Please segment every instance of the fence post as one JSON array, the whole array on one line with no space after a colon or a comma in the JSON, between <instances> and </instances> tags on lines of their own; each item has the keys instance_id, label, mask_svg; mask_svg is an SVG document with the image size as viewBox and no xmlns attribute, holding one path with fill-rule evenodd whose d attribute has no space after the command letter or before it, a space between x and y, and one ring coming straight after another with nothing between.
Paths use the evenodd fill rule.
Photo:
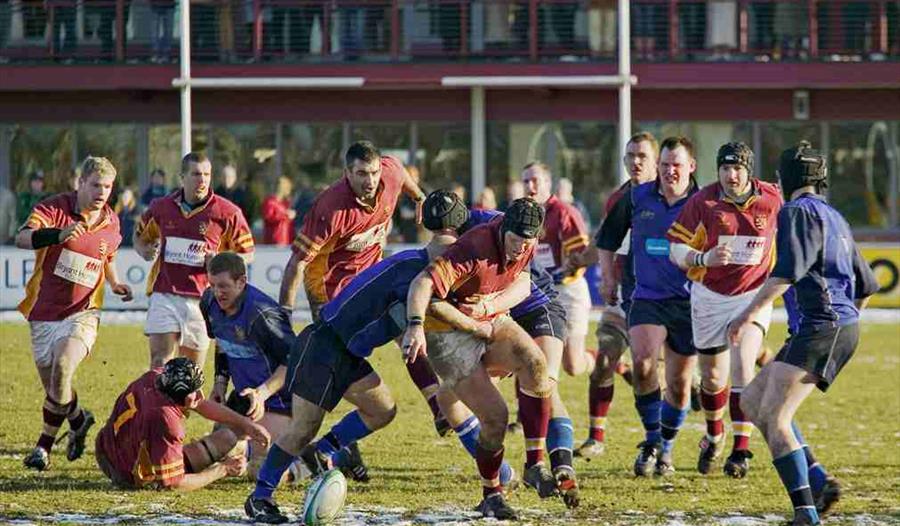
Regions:
<instances>
[{"instance_id":1,"label":"fence post","mask_svg":"<svg viewBox=\"0 0 900 526\"><path fill-rule=\"evenodd\" d=\"M115 13L116 49L115 48L116 61L123 62L125 57L125 41L126 37L125 32L124 7L124 0L116 0L115 7Z\"/></svg>"}]
</instances>

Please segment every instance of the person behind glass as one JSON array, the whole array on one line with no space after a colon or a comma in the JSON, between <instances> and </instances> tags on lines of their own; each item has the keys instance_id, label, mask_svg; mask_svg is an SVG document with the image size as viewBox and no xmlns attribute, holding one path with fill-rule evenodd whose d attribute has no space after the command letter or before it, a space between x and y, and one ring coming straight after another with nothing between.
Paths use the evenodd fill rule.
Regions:
<instances>
[{"instance_id":1,"label":"person behind glass","mask_svg":"<svg viewBox=\"0 0 900 526\"><path fill-rule=\"evenodd\" d=\"M391 242L412 243L420 241L420 228L416 221L416 215L417 203L411 199L404 197L399 201L394 214L391 235ZM422 188L420 173L419 169L414 165L404 165L410 177Z\"/></svg>"},{"instance_id":2,"label":"person behind glass","mask_svg":"<svg viewBox=\"0 0 900 526\"><path fill-rule=\"evenodd\" d=\"M101 42L101 53L103 58L113 58L115 44L114 39L116 20L116 3L105 0L84 0L87 16L95 15L99 15L99 24L96 28L96 33ZM127 25L129 17L130 1L126 0L123 3L123 17L124 25ZM117 38L123 38L123 48L127 42L122 35L117 35Z\"/></svg>"},{"instance_id":3,"label":"person behind glass","mask_svg":"<svg viewBox=\"0 0 900 526\"><path fill-rule=\"evenodd\" d=\"M227 199L235 204L242 209L246 218L248 223L252 224L255 218L256 207L252 197L246 189L238 184L238 178L235 165L229 163L224 166L222 170L222 178L223 184L218 186L214 189L215 193Z\"/></svg>"},{"instance_id":4,"label":"person behind glass","mask_svg":"<svg viewBox=\"0 0 900 526\"><path fill-rule=\"evenodd\" d=\"M150 0L150 5L152 17L151 28L151 46L153 55L150 61L156 63L167 63L171 58L172 40L174 21L175 4L174 0Z\"/></svg>"},{"instance_id":5,"label":"person behind glass","mask_svg":"<svg viewBox=\"0 0 900 526\"><path fill-rule=\"evenodd\" d=\"M51 38L55 51L57 57L68 55L74 51L76 46L76 3L72 1L70 2L57 2L53 3L53 22L50 28L51 32Z\"/></svg>"},{"instance_id":6,"label":"person behind glass","mask_svg":"<svg viewBox=\"0 0 900 526\"><path fill-rule=\"evenodd\" d=\"M0 186L0 245L4 245L9 243L15 234L18 224L16 221L16 213L17 207L15 194L6 186Z\"/></svg>"},{"instance_id":7,"label":"person behind glass","mask_svg":"<svg viewBox=\"0 0 900 526\"><path fill-rule=\"evenodd\" d=\"M168 192L166 185L166 175L165 171L159 168L155 168L150 175L150 184L144 191L141 196L140 203L142 209L146 209L154 199L164 197Z\"/></svg>"},{"instance_id":8,"label":"person behind glass","mask_svg":"<svg viewBox=\"0 0 900 526\"><path fill-rule=\"evenodd\" d=\"M283 176L278 178L276 193L268 196L262 204L262 216L264 228L263 244L285 246L291 243L293 234L292 223L297 214L291 207L292 181L288 178Z\"/></svg>"},{"instance_id":9,"label":"person behind glass","mask_svg":"<svg viewBox=\"0 0 900 526\"><path fill-rule=\"evenodd\" d=\"M132 237L137 218L140 213L136 199L133 190L129 188L126 188L120 192L118 202L116 203L115 210L119 218L120 227L122 238L121 246L129 247L133 245Z\"/></svg>"},{"instance_id":10,"label":"person behind glass","mask_svg":"<svg viewBox=\"0 0 900 526\"><path fill-rule=\"evenodd\" d=\"M41 201L50 195L45 189L44 173L40 170L30 173L29 180L29 187L27 191L19 193L17 207L17 216L16 221L17 225L22 225L27 220L35 206Z\"/></svg>"}]
</instances>

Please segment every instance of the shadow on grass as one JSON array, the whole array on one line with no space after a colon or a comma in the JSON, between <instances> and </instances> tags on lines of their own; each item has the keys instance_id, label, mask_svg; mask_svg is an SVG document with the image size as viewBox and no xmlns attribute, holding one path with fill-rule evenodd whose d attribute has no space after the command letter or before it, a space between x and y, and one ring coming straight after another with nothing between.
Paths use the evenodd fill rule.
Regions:
<instances>
[{"instance_id":1,"label":"shadow on grass","mask_svg":"<svg viewBox=\"0 0 900 526\"><path fill-rule=\"evenodd\" d=\"M0 478L0 492L4 492L59 491L94 491L99 490L109 493L117 492L128 493L128 491L114 487L111 482L103 479L88 479L69 476L63 473L51 473L46 476L29 474L16 478Z\"/></svg>"}]
</instances>

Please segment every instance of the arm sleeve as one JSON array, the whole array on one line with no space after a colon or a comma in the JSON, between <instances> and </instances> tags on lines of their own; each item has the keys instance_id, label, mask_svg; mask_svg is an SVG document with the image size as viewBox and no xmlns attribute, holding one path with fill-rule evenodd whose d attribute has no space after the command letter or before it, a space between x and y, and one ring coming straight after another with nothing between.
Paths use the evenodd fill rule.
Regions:
<instances>
[{"instance_id":1,"label":"arm sleeve","mask_svg":"<svg viewBox=\"0 0 900 526\"><path fill-rule=\"evenodd\" d=\"M873 295L879 291L880 287L874 274L869 265L859 251L858 247L854 246L853 263L855 279L855 299L862 299Z\"/></svg>"},{"instance_id":2,"label":"arm sleeve","mask_svg":"<svg viewBox=\"0 0 900 526\"><path fill-rule=\"evenodd\" d=\"M823 230L820 222L808 212L798 207L786 207L779 212L776 240L776 264L770 276L786 279L793 283L803 278L817 260L823 246Z\"/></svg>"},{"instance_id":3,"label":"arm sleeve","mask_svg":"<svg viewBox=\"0 0 900 526\"><path fill-rule=\"evenodd\" d=\"M154 207L151 205L142 213L140 218L136 225L134 234L139 239L147 243L153 242L161 237L159 228L154 213Z\"/></svg>"},{"instance_id":4,"label":"arm sleeve","mask_svg":"<svg viewBox=\"0 0 900 526\"><path fill-rule=\"evenodd\" d=\"M180 431L183 423L175 421L179 418L165 410L161 411L162 419L161 425L149 426L149 458L154 479L162 487L170 487L178 484L185 475L185 467L183 459L182 445L184 437Z\"/></svg>"},{"instance_id":5,"label":"arm sleeve","mask_svg":"<svg viewBox=\"0 0 900 526\"><path fill-rule=\"evenodd\" d=\"M279 365L286 365L295 336L290 321L290 316L286 309L276 308L270 308L260 313L253 323L251 330L251 336L259 345L261 349Z\"/></svg>"},{"instance_id":6,"label":"arm sleeve","mask_svg":"<svg viewBox=\"0 0 900 526\"><path fill-rule=\"evenodd\" d=\"M702 215L702 200L695 196L690 198L678 215L677 219L673 222L666 235L667 239L671 242L684 244L691 248L696 250L705 251L708 238Z\"/></svg>"},{"instance_id":7,"label":"arm sleeve","mask_svg":"<svg viewBox=\"0 0 900 526\"><path fill-rule=\"evenodd\" d=\"M474 275L477 268L477 259L465 253L466 251L460 248L459 244L455 244L429 266L426 270L434 283L434 294L441 298L445 298Z\"/></svg>"},{"instance_id":8,"label":"arm sleeve","mask_svg":"<svg viewBox=\"0 0 900 526\"><path fill-rule=\"evenodd\" d=\"M60 209L51 202L46 201L42 201L35 206L32 210L25 222L20 229L28 229L37 230L45 228L63 228L60 218Z\"/></svg>"},{"instance_id":9,"label":"arm sleeve","mask_svg":"<svg viewBox=\"0 0 900 526\"><path fill-rule=\"evenodd\" d=\"M573 207L568 210L563 219L561 227L562 253L563 256L575 252L580 252L588 246L589 238L582 215Z\"/></svg>"},{"instance_id":10,"label":"arm sleeve","mask_svg":"<svg viewBox=\"0 0 900 526\"><path fill-rule=\"evenodd\" d=\"M614 252L619 249L631 226L632 212L633 208L631 190L628 193L618 200L603 222L600 229L595 236L595 244L598 248L609 251Z\"/></svg>"},{"instance_id":11,"label":"arm sleeve","mask_svg":"<svg viewBox=\"0 0 900 526\"><path fill-rule=\"evenodd\" d=\"M227 237L224 241L227 249L239 254L246 254L254 252L254 240L248 224L243 212L239 211L232 216L230 227L227 231Z\"/></svg>"},{"instance_id":12,"label":"arm sleeve","mask_svg":"<svg viewBox=\"0 0 900 526\"><path fill-rule=\"evenodd\" d=\"M296 236L292 246L292 251L299 255L301 261L306 262L312 261L325 245L330 241L335 231L335 223L338 219L339 214L329 213L322 209L321 200L317 200L313 206L304 216L302 225Z\"/></svg>"}]
</instances>

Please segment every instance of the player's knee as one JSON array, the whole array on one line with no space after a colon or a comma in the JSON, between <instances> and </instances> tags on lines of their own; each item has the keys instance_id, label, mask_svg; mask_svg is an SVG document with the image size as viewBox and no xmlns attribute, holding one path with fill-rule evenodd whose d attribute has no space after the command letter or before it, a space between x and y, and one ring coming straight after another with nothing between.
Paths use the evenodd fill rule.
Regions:
<instances>
[{"instance_id":1,"label":"player's knee","mask_svg":"<svg viewBox=\"0 0 900 526\"><path fill-rule=\"evenodd\" d=\"M374 425L372 428L373 431L384 427L391 423L395 418L397 414L397 408L396 404L392 404L388 407L379 408L378 412L375 414Z\"/></svg>"},{"instance_id":2,"label":"player's knee","mask_svg":"<svg viewBox=\"0 0 900 526\"><path fill-rule=\"evenodd\" d=\"M596 332L600 354L617 361L628 345L627 335L618 327L609 323L601 323Z\"/></svg>"}]
</instances>

